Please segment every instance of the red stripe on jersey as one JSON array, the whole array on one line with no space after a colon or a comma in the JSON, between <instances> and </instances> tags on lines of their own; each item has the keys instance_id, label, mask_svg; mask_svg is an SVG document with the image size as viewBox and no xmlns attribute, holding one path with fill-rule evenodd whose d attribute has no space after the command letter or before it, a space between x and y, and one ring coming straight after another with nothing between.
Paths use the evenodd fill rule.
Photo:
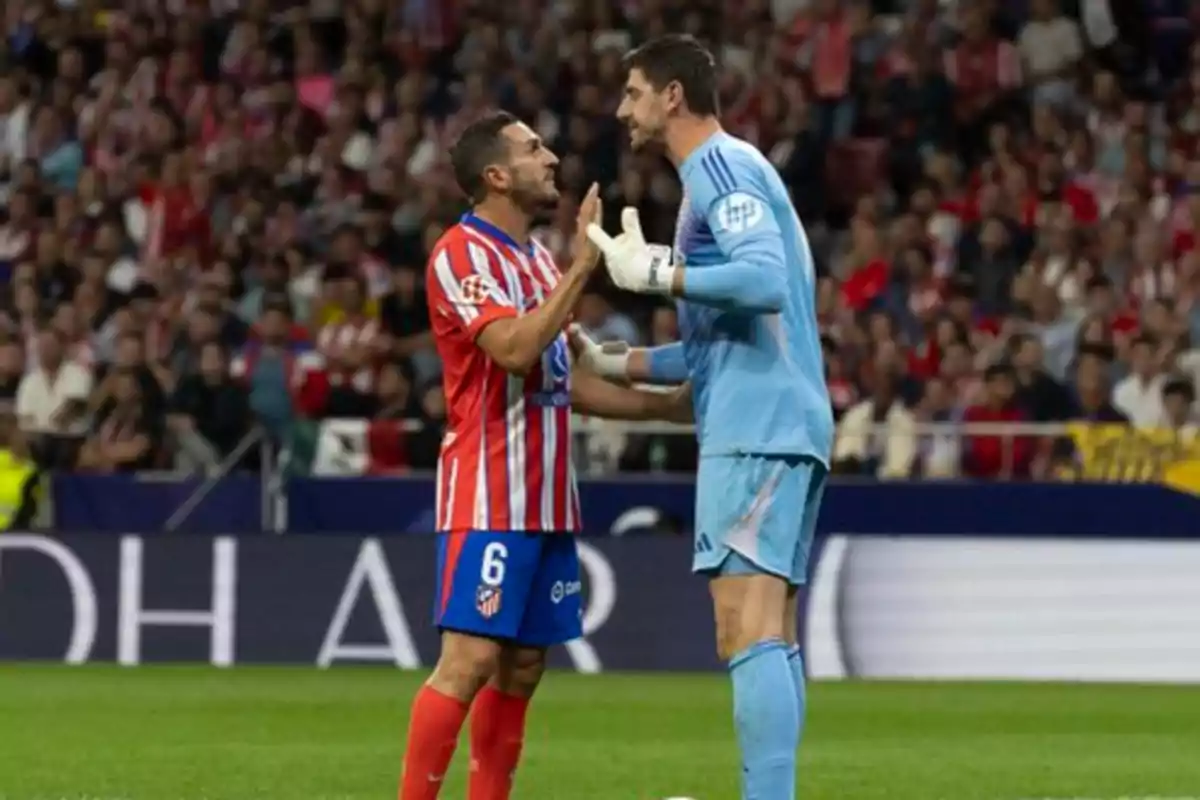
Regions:
<instances>
[{"instance_id":1,"label":"red stripe on jersey","mask_svg":"<svg viewBox=\"0 0 1200 800\"><path fill-rule=\"evenodd\" d=\"M474 340L485 327L498 319L526 314L542 304L560 277L547 251L537 245L530 251L467 222L452 227L435 246L427 268L427 294L434 334L441 359L447 407L447 431L440 454L437 522L439 530L501 530L576 531L579 524L578 502L571 456L569 393L569 360L565 333L560 335L526 377L509 375L489 358Z\"/></svg>"}]
</instances>

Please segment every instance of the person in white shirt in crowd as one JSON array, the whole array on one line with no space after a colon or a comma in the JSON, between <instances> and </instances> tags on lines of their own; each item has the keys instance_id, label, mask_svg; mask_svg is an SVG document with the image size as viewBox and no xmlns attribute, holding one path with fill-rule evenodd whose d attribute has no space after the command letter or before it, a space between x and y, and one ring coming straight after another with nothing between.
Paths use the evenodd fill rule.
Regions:
<instances>
[{"instance_id":1,"label":"person in white shirt in crowd","mask_svg":"<svg viewBox=\"0 0 1200 800\"><path fill-rule=\"evenodd\" d=\"M843 416L840 422L833 457L834 470L843 473L869 474L881 479L904 479L910 477L917 450L916 419L897 396L893 376L889 373L880 369L876 377L872 396L851 407Z\"/></svg>"},{"instance_id":2,"label":"person in white shirt in crowd","mask_svg":"<svg viewBox=\"0 0 1200 800\"><path fill-rule=\"evenodd\" d=\"M1115 407L1127 416L1136 428L1155 428L1164 426L1163 389L1166 383L1166 377L1160 370L1156 344L1151 337L1143 335L1133 340L1130 350L1131 373L1115 385L1111 401Z\"/></svg>"},{"instance_id":3,"label":"person in white shirt in crowd","mask_svg":"<svg viewBox=\"0 0 1200 800\"><path fill-rule=\"evenodd\" d=\"M1018 41L1018 47L1027 82L1031 88L1033 102L1059 106L1074 103L1077 68L1083 56L1083 46L1078 24L1061 13L1057 0L1032 0L1030 7L1031 19L1021 30Z\"/></svg>"},{"instance_id":4,"label":"person in white shirt in crowd","mask_svg":"<svg viewBox=\"0 0 1200 800\"><path fill-rule=\"evenodd\" d=\"M57 330L47 327L39 332L37 342L37 364L25 374L18 387L16 399L16 413L20 428L29 438L39 461L48 466L69 468L87 425L87 402L94 383L90 371L76 362L65 359L64 344Z\"/></svg>"}]
</instances>

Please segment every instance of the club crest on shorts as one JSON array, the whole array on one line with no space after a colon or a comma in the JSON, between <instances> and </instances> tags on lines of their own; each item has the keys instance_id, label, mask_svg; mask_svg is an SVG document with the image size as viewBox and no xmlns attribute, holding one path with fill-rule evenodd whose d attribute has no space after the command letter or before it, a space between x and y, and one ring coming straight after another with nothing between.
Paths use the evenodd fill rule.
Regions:
<instances>
[{"instance_id":1,"label":"club crest on shorts","mask_svg":"<svg viewBox=\"0 0 1200 800\"><path fill-rule=\"evenodd\" d=\"M478 588L476 598L476 606L478 611L483 618L489 619L499 612L501 605L501 589L497 587L492 587L481 584Z\"/></svg>"}]
</instances>

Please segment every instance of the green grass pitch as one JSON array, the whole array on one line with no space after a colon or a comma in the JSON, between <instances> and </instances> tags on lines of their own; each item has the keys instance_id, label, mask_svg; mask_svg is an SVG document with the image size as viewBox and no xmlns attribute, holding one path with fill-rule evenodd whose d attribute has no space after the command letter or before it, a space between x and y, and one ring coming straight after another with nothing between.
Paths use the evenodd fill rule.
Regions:
<instances>
[{"instance_id":1,"label":"green grass pitch","mask_svg":"<svg viewBox=\"0 0 1200 800\"><path fill-rule=\"evenodd\" d=\"M0 667L0 799L9 800L357 800L394 798L408 703L423 675L376 668L337 669L153 667L136 668L11 665ZM801 800L1024 800L1028 798L1200 798L1200 688L1083 685L827 683L810 687L810 711L800 764ZM531 715L524 761L514 796L518 800L661 800L668 797L736 800L737 766L726 681L722 675L584 675L549 673ZM461 750L442 797L465 797Z\"/></svg>"}]
</instances>

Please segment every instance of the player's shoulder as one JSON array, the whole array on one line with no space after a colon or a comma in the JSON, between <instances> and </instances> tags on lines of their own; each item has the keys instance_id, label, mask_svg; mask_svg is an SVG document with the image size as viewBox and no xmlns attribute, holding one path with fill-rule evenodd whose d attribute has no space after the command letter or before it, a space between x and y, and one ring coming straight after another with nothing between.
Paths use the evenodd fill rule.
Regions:
<instances>
[{"instance_id":1,"label":"player's shoulder","mask_svg":"<svg viewBox=\"0 0 1200 800\"><path fill-rule=\"evenodd\" d=\"M768 190L767 171L773 169L770 164L753 145L741 139L722 133L704 145L695 165L690 170L689 188L702 202L711 203L722 197L738 193L747 193L763 197Z\"/></svg>"},{"instance_id":2,"label":"player's shoulder","mask_svg":"<svg viewBox=\"0 0 1200 800\"><path fill-rule=\"evenodd\" d=\"M446 229L436 241L430 251L429 262L429 267L431 270L439 258L450 258L461 257L469 241L468 235L465 226L461 223L455 223Z\"/></svg>"}]
</instances>

